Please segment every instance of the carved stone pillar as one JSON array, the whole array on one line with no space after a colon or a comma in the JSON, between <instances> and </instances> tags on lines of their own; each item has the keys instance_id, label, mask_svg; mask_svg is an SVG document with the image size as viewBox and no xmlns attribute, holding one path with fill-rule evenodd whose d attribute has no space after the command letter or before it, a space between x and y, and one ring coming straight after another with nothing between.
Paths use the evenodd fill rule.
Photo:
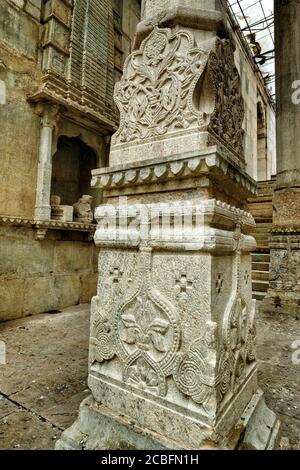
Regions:
<instances>
[{"instance_id":1,"label":"carved stone pillar","mask_svg":"<svg viewBox=\"0 0 300 470\"><path fill-rule=\"evenodd\" d=\"M120 128L111 141L110 167L94 171L92 184L103 190L106 203L96 210L98 225L94 242L100 247L98 293L92 301L89 366L89 386L93 395L82 403L78 420L62 436L56 448L115 449L151 449L250 448L263 449L272 447L279 431L276 416L265 405L262 392L258 388L255 349L255 303L252 299L250 251L255 247L255 239L248 234L253 230L254 218L245 210L247 197L256 190L254 183L245 173L242 142L244 105L240 89L240 79L234 63L234 51L231 41L212 33L212 22L206 24L209 35L188 24L188 18L194 18L193 12L205 22L205 15L196 1L183 2L190 14L177 14L165 22L163 13L149 24L140 24L139 32L146 37L127 60L122 81L115 87L115 99L120 111ZM156 5L171 7L179 2L170 0ZM217 2L199 2L211 6Z\"/></svg>"},{"instance_id":2,"label":"carved stone pillar","mask_svg":"<svg viewBox=\"0 0 300 470\"><path fill-rule=\"evenodd\" d=\"M36 220L41 221L50 220L51 216L50 196L51 188L52 162L53 129L55 128L59 112L59 106L48 104L39 104L37 107L37 112L41 117L40 141L39 148L39 156L36 191L35 216Z\"/></svg>"},{"instance_id":3,"label":"carved stone pillar","mask_svg":"<svg viewBox=\"0 0 300 470\"><path fill-rule=\"evenodd\" d=\"M284 1L280 0L275 0L275 5L276 75L276 96L277 106L276 120L277 142L277 178L273 201L273 230L270 245L270 289L262 305L262 311L296 315L300 315L300 164L299 151L300 117L299 83L300 73L300 47L298 37L300 26L300 2L295 0Z\"/></svg>"}]
</instances>

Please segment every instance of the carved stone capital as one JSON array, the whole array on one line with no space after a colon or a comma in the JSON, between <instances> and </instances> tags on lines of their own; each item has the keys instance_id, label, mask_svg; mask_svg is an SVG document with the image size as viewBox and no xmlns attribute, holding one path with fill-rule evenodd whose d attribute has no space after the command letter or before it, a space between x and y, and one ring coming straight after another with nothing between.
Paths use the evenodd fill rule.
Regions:
<instances>
[{"instance_id":1,"label":"carved stone capital","mask_svg":"<svg viewBox=\"0 0 300 470\"><path fill-rule=\"evenodd\" d=\"M35 110L37 115L41 117L41 126L44 127L48 127L52 128L56 127L60 114L60 106L55 104L45 103L37 103L36 106Z\"/></svg>"},{"instance_id":2,"label":"carved stone capital","mask_svg":"<svg viewBox=\"0 0 300 470\"><path fill-rule=\"evenodd\" d=\"M176 148L178 152L202 148L219 143L233 154L237 164L242 168L244 163L243 150L243 133L242 124L244 116L244 103L241 93L240 77L234 63L234 48L231 40L222 40L216 37L207 41L201 41L197 45L194 35L186 29L175 30L155 27L151 33L142 43L139 49L133 52L125 62L123 79L115 86L115 100L120 112L120 127L112 139L111 165L120 159L130 161L140 160L135 151L135 147L149 144L150 148L143 152L143 159L162 154L166 157ZM207 139L202 135L206 131L209 135ZM184 142L184 149L179 146Z\"/></svg>"}]
</instances>

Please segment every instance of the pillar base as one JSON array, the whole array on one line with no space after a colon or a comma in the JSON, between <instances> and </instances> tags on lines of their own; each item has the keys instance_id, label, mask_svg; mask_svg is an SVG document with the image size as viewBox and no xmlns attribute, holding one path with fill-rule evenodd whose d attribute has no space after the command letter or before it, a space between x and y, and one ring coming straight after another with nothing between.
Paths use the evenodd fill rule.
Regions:
<instances>
[{"instance_id":1,"label":"pillar base","mask_svg":"<svg viewBox=\"0 0 300 470\"><path fill-rule=\"evenodd\" d=\"M300 316L300 285L299 281L300 277L300 230L295 228L290 229L286 228L274 227L270 243L270 253L271 257L270 270L270 288L259 309L264 313L287 314L296 316Z\"/></svg>"},{"instance_id":2,"label":"pillar base","mask_svg":"<svg viewBox=\"0 0 300 470\"><path fill-rule=\"evenodd\" d=\"M228 450L271 450L275 448L279 439L280 423L275 415L265 404L262 391L258 390L245 410L242 416L233 429L227 441L218 444L212 434L211 440L207 439L196 448L192 446L189 447L173 440L139 427L128 417L114 414L110 409L97 403L91 396L84 400L81 405L78 419L72 426L63 433L61 438L56 444L56 450L182 450L215 450L219 449ZM191 427L191 435L193 430Z\"/></svg>"},{"instance_id":3,"label":"pillar base","mask_svg":"<svg viewBox=\"0 0 300 470\"><path fill-rule=\"evenodd\" d=\"M262 302L259 308L260 312L268 314L274 314L291 315L300 317L300 292L288 292L284 291L270 290L267 295Z\"/></svg>"}]
</instances>

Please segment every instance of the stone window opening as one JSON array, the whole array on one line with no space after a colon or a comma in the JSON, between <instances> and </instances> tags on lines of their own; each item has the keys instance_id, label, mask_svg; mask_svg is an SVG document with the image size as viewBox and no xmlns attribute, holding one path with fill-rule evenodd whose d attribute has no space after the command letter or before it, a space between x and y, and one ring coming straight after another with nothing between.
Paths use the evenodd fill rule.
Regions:
<instances>
[{"instance_id":1,"label":"stone window opening","mask_svg":"<svg viewBox=\"0 0 300 470\"><path fill-rule=\"evenodd\" d=\"M57 145L57 149L52 159L51 192L50 202L51 204L51 220L62 220L63 222L84 221L79 219L79 215L74 206L83 196L91 196L90 200L85 202L91 205L91 209L93 213L98 203L97 196L95 189L91 188L91 171L97 167L98 159L95 151L78 137L69 137L62 135L58 138ZM87 217L86 223L93 223L94 219L89 220ZM59 199L54 199L56 195Z\"/></svg>"}]
</instances>

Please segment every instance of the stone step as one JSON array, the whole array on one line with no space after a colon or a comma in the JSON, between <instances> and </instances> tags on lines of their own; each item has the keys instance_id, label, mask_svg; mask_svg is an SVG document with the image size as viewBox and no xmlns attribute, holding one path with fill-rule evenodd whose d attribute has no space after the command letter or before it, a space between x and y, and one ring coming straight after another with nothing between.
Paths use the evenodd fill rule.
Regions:
<instances>
[{"instance_id":1,"label":"stone step","mask_svg":"<svg viewBox=\"0 0 300 470\"><path fill-rule=\"evenodd\" d=\"M252 262L270 262L270 254L262 253L258 253L254 252L256 253L252 253Z\"/></svg>"},{"instance_id":2,"label":"stone step","mask_svg":"<svg viewBox=\"0 0 300 470\"><path fill-rule=\"evenodd\" d=\"M253 270L252 273L252 280L255 281L265 281L269 282L269 272L267 271L261 271Z\"/></svg>"},{"instance_id":3,"label":"stone step","mask_svg":"<svg viewBox=\"0 0 300 470\"><path fill-rule=\"evenodd\" d=\"M252 262L252 270L255 271L262 271L269 272L269 268L270 264L269 262L264 262L258 261L260 262Z\"/></svg>"},{"instance_id":4,"label":"stone step","mask_svg":"<svg viewBox=\"0 0 300 470\"><path fill-rule=\"evenodd\" d=\"M255 237L255 238L259 245L260 243L258 242L262 241L268 243L270 238L270 235L268 234L262 233L258 233L254 232L256 233L251 233L251 235Z\"/></svg>"},{"instance_id":5,"label":"stone step","mask_svg":"<svg viewBox=\"0 0 300 470\"><path fill-rule=\"evenodd\" d=\"M259 194L256 198L252 198L248 199L248 204L252 205L257 204L261 204L272 203L272 199L270 194Z\"/></svg>"},{"instance_id":6,"label":"stone step","mask_svg":"<svg viewBox=\"0 0 300 470\"><path fill-rule=\"evenodd\" d=\"M257 225L268 224L272 225L272 216L270 215L268 215L264 217L255 216L255 221Z\"/></svg>"},{"instance_id":7,"label":"stone step","mask_svg":"<svg viewBox=\"0 0 300 470\"><path fill-rule=\"evenodd\" d=\"M269 287L269 281L259 280L254 280L252 284L253 291L266 292L268 291Z\"/></svg>"},{"instance_id":8,"label":"stone step","mask_svg":"<svg viewBox=\"0 0 300 470\"><path fill-rule=\"evenodd\" d=\"M253 291L252 294L253 299L260 301L262 301L266 295L266 292L263 292Z\"/></svg>"},{"instance_id":9,"label":"stone step","mask_svg":"<svg viewBox=\"0 0 300 470\"><path fill-rule=\"evenodd\" d=\"M270 223L257 223L256 227L255 228L255 233L264 233L268 234L270 233L272 228L272 224Z\"/></svg>"},{"instance_id":10,"label":"stone step","mask_svg":"<svg viewBox=\"0 0 300 470\"><path fill-rule=\"evenodd\" d=\"M268 210L270 209L260 208L254 208L256 209L252 209L249 211L252 215L256 222L263 221L269 221L272 217L272 211Z\"/></svg>"},{"instance_id":11,"label":"stone step","mask_svg":"<svg viewBox=\"0 0 300 470\"><path fill-rule=\"evenodd\" d=\"M273 210L273 205L271 201L262 202L257 200L254 202L250 203L248 207L249 207L250 211L255 210L261 209L264 210L269 210L271 213Z\"/></svg>"}]
</instances>

